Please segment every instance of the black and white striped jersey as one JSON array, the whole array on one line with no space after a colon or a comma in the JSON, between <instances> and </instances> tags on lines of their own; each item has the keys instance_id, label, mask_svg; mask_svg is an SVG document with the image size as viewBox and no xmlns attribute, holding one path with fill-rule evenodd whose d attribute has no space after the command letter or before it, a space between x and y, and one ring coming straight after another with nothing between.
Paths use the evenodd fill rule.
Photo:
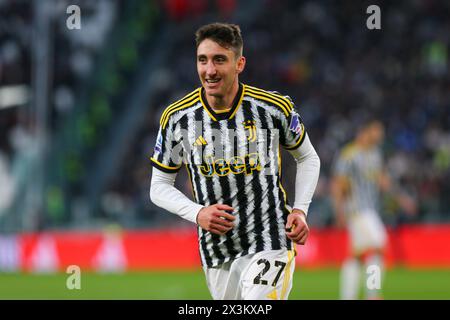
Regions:
<instances>
[{"instance_id":1,"label":"black and white striped jersey","mask_svg":"<svg viewBox=\"0 0 450 320\"><path fill-rule=\"evenodd\" d=\"M368 211L372 211L379 212L381 199L378 181L383 169L383 159L381 151L377 146L369 149L363 149L355 143L349 143L342 148L337 157L334 164L334 174L346 177L350 184L349 193L345 203L345 207L347 215L354 215L361 214Z\"/></svg>"},{"instance_id":2,"label":"black and white striped jersey","mask_svg":"<svg viewBox=\"0 0 450 320\"><path fill-rule=\"evenodd\" d=\"M301 145L306 134L302 120L290 98L277 93L263 90L240 83L238 93L233 102L232 108L225 112L214 111L208 104L202 88L197 89L180 100L167 107L161 116L160 127L151 162L156 168L169 173L177 172L184 162L189 174L196 202L205 206L220 203L234 207L235 227L223 236L213 234L198 227L199 248L202 264L209 267L216 266L235 258L264 250L293 249L293 243L285 235L285 226L290 209L287 204L286 193L281 184L281 162L280 145L286 149L295 149Z\"/></svg>"}]
</instances>

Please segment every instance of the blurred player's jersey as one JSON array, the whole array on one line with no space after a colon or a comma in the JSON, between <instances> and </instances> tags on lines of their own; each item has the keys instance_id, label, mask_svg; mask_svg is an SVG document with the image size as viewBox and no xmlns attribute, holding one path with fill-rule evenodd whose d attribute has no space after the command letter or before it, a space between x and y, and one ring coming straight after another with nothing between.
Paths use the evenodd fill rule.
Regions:
<instances>
[{"instance_id":1,"label":"blurred player's jersey","mask_svg":"<svg viewBox=\"0 0 450 320\"><path fill-rule=\"evenodd\" d=\"M236 218L234 228L223 236L213 234L198 227L199 244L202 264L209 267L220 265L235 258L264 250L291 249L293 245L286 235L284 228L290 209L287 205L286 194L281 184L281 161L279 144L286 149L295 149L301 145L305 136L305 130L301 119L289 97L240 84L238 93L230 109L225 112L216 112L208 105L203 89L199 88L168 107L162 114L158 136L151 162L157 168L166 172L177 172L184 162L189 173L196 202L202 205L207 206L219 203L232 206L236 210L232 213Z\"/></svg>"},{"instance_id":2,"label":"blurred player's jersey","mask_svg":"<svg viewBox=\"0 0 450 320\"><path fill-rule=\"evenodd\" d=\"M379 212L380 192L377 181L382 169L382 155L380 150L376 147L366 150L359 148L356 144L352 143L344 147L337 157L334 169L336 175L347 177L350 183L348 196L346 202L346 212L349 214L358 214L371 211Z\"/></svg>"}]
</instances>

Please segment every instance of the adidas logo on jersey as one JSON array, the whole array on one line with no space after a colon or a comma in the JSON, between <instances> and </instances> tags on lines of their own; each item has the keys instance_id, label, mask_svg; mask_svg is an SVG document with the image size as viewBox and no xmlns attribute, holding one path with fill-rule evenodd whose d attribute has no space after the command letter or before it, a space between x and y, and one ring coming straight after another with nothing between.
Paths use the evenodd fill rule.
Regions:
<instances>
[{"instance_id":1,"label":"adidas logo on jersey","mask_svg":"<svg viewBox=\"0 0 450 320\"><path fill-rule=\"evenodd\" d=\"M193 146L198 146L207 145L207 143L205 139L200 135L193 144Z\"/></svg>"}]
</instances>

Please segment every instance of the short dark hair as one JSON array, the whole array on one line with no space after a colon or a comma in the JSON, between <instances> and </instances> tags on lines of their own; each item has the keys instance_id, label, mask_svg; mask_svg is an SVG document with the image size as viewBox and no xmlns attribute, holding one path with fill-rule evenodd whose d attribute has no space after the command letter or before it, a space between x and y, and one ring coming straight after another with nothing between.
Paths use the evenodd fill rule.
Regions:
<instances>
[{"instance_id":1,"label":"short dark hair","mask_svg":"<svg viewBox=\"0 0 450 320\"><path fill-rule=\"evenodd\" d=\"M221 23L212 23L203 26L198 29L195 34L196 47L198 47L202 41L206 39L210 39L214 41L224 48L230 49L234 51L237 57L242 56L243 41L240 28L237 24Z\"/></svg>"}]
</instances>

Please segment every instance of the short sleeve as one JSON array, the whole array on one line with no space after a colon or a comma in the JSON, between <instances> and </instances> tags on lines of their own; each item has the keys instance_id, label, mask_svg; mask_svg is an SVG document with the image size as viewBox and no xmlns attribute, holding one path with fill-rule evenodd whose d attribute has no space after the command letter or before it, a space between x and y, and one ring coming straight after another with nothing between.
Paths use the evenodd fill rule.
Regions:
<instances>
[{"instance_id":1,"label":"short sleeve","mask_svg":"<svg viewBox=\"0 0 450 320\"><path fill-rule=\"evenodd\" d=\"M159 129L156 141L153 152L153 154L150 159L153 166L164 172L171 173L177 172L181 168L182 162L182 149L182 144L177 142L175 138L175 133L176 127L171 118L165 126L161 125Z\"/></svg>"}]
</instances>

